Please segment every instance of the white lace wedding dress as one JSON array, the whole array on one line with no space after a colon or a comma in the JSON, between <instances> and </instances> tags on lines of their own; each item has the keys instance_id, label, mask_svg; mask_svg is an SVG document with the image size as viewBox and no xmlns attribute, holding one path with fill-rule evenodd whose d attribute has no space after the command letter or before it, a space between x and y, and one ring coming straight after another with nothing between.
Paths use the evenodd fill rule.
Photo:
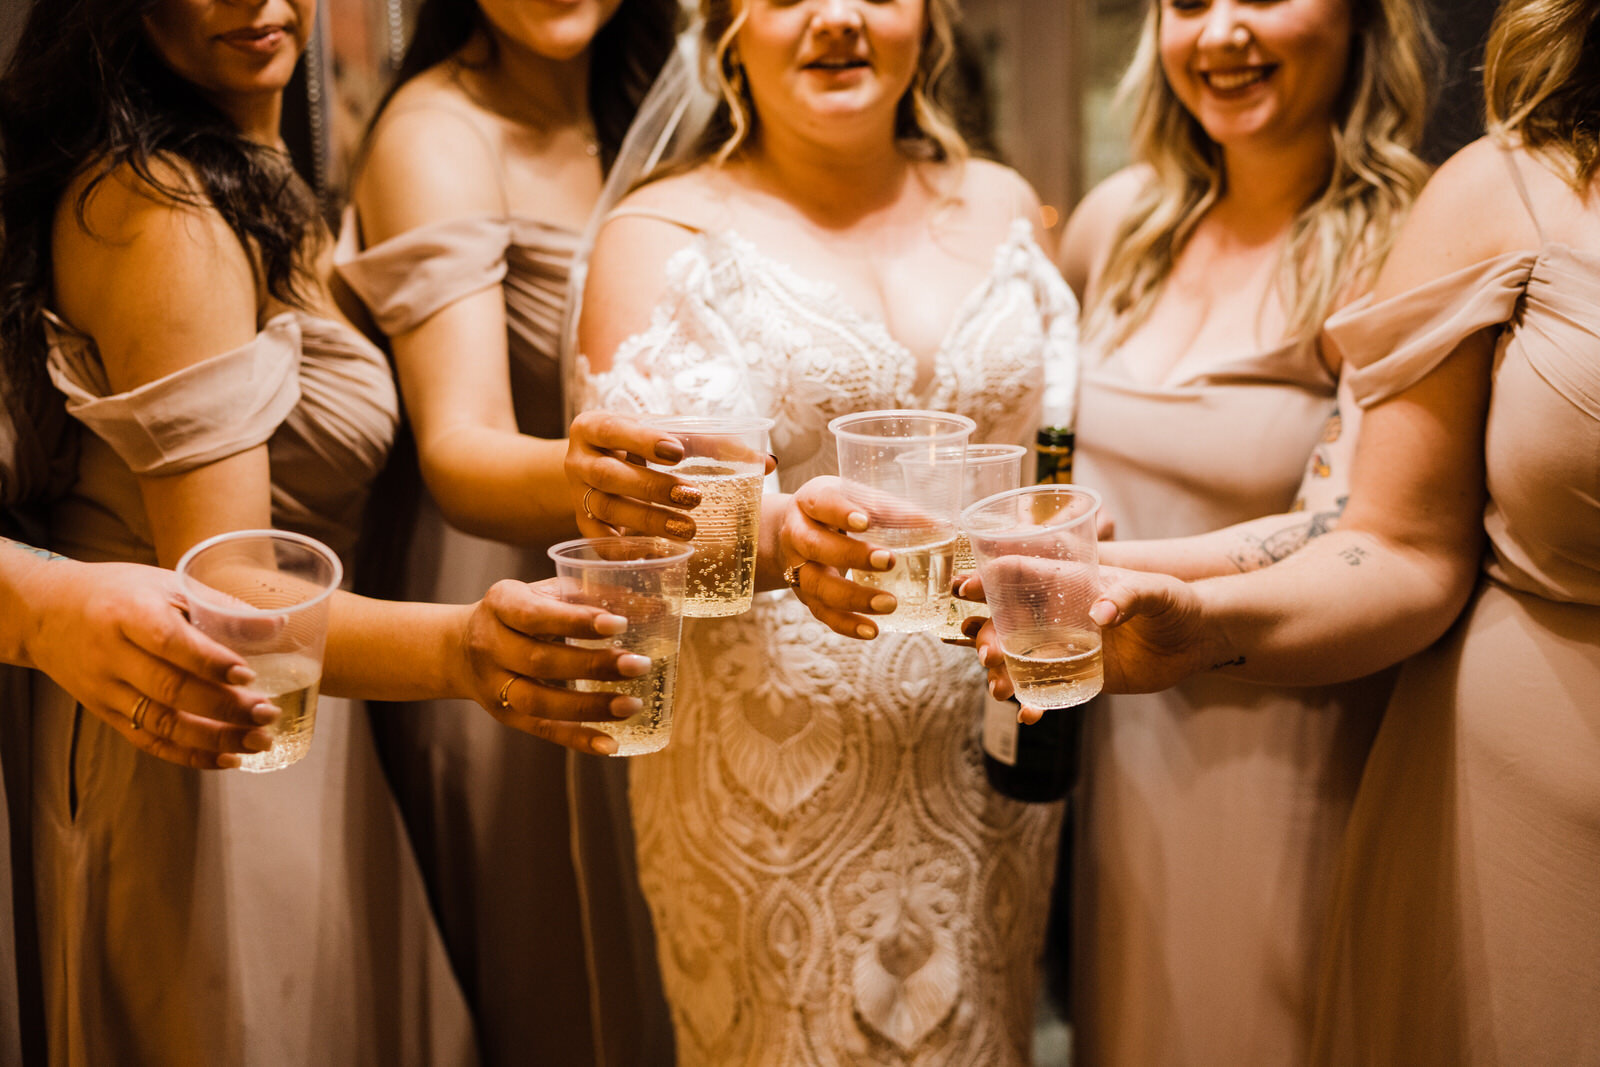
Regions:
<instances>
[{"instance_id":1,"label":"white lace wedding dress","mask_svg":"<svg viewBox=\"0 0 1600 1067\"><path fill-rule=\"evenodd\" d=\"M985 679L974 654L923 635L886 634L868 643L835 636L788 592L760 594L751 612L728 620L686 620L673 741L663 752L631 761L631 800L641 881L655 920L659 960L674 1019L680 1065L908 1064L999 1067L1028 1063L1039 956L1054 866L1061 807L1006 801L986 786L977 739ZM701 233L668 264L668 290L647 331L619 347L612 371L585 379L586 406L637 412L762 414L777 420L772 439L784 491L837 469L828 420L848 412L912 406L959 412L978 421L974 441L1026 443L1033 438L1045 360L1075 360L1076 302L1023 223L996 250L992 272L957 313L925 392L914 393L915 357L825 284L803 278L736 236Z\"/></svg>"}]
</instances>

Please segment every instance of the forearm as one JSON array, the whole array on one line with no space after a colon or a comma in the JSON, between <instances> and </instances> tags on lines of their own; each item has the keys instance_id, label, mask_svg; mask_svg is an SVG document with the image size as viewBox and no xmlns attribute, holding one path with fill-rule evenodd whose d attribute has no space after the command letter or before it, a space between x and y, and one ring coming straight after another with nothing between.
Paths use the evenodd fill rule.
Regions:
<instances>
[{"instance_id":1,"label":"forearm","mask_svg":"<svg viewBox=\"0 0 1600 1067\"><path fill-rule=\"evenodd\" d=\"M1255 571L1282 561L1317 538L1336 530L1343 504L1339 508L1311 513L1301 511L1271 515L1196 536L1159 540L1108 542L1099 547L1103 564L1127 569L1164 573L1189 581Z\"/></svg>"},{"instance_id":2,"label":"forearm","mask_svg":"<svg viewBox=\"0 0 1600 1067\"><path fill-rule=\"evenodd\" d=\"M1341 531L1324 536L1283 564L1253 573L1206 580L1196 584L1208 626L1215 626L1219 644L1214 666L1230 674L1262 683L1315 685L1360 677L1397 663L1438 640L1458 615L1475 583L1476 571L1464 561L1477 557L1440 551L1437 546L1400 546L1363 531Z\"/></svg>"},{"instance_id":3,"label":"forearm","mask_svg":"<svg viewBox=\"0 0 1600 1067\"><path fill-rule=\"evenodd\" d=\"M757 591L787 588L783 574L786 565L780 545L780 535L784 513L792 498L792 494L767 493L762 496L758 544L757 567L755 580Z\"/></svg>"},{"instance_id":4,"label":"forearm","mask_svg":"<svg viewBox=\"0 0 1600 1067\"><path fill-rule=\"evenodd\" d=\"M472 697L466 678L465 626L475 606L408 603L375 600L342 592L335 595L330 616L321 690L329 695L395 701Z\"/></svg>"},{"instance_id":5,"label":"forearm","mask_svg":"<svg viewBox=\"0 0 1600 1067\"><path fill-rule=\"evenodd\" d=\"M50 552L0 536L0 662L26 667L35 667L28 645L30 637L37 629L37 611L48 599L47 587L53 576L49 569L76 566L72 561Z\"/></svg>"},{"instance_id":6,"label":"forearm","mask_svg":"<svg viewBox=\"0 0 1600 1067\"><path fill-rule=\"evenodd\" d=\"M564 465L567 448L566 439L548 440L498 429L463 425L422 448L421 465L428 488L447 520L455 527L473 535L513 544L546 544L578 535Z\"/></svg>"}]
</instances>

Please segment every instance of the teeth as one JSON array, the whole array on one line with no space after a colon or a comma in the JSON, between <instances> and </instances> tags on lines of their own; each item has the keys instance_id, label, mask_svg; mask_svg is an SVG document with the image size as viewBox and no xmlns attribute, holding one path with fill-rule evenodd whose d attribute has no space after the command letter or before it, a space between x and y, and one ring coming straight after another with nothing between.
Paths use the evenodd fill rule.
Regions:
<instances>
[{"instance_id":1,"label":"teeth","mask_svg":"<svg viewBox=\"0 0 1600 1067\"><path fill-rule=\"evenodd\" d=\"M1266 71L1262 68L1250 68L1246 70L1205 72L1204 77L1208 84L1213 88L1220 91L1231 91L1243 88L1263 80L1266 76Z\"/></svg>"}]
</instances>

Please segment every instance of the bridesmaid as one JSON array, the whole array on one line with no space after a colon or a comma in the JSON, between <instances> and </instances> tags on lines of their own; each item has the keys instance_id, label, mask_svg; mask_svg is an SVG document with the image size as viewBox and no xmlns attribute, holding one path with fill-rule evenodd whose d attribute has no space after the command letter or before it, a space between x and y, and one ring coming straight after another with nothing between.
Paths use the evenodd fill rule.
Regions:
<instances>
[{"instance_id":1,"label":"bridesmaid","mask_svg":"<svg viewBox=\"0 0 1600 1067\"><path fill-rule=\"evenodd\" d=\"M632 115L672 47L679 11L677 0L586 0L557 4L494 0L424 0L397 82L373 123L338 258L340 271L389 336L426 486L401 595L446 604L472 599L497 577L550 575L546 546L578 534L563 465L569 449L588 457L618 449L670 461L678 453L624 420L579 419L566 437L557 351L570 261ZM454 965L472 1004L484 1057L490 1063L591 1063L602 1041L607 1062L651 1062L667 1033L646 930L630 941L627 905L631 871L615 870L632 845L607 840L618 819L587 820L581 843L593 856L580 880L569 841L568 773L564 753L443 702L408 706L384 727L384 749ZM681 512L637 516L630 526L681 537L694 529ZM692 505L694 491L658 476L652 484L658 500ZM626 1005L607 1025L597 1013ZM647 925L641 900L632 912Z\"/></svg>"},{"instance_id":2,"label":"bridesmaid","mask_svg":"<svg viewBox=\"0 0 1600 1067\"><path fill-rule=\"evenodd\" d=\"M1123 687L1159 685L1221 663L1227 674L1264 681L1334 679L1368 672L1408 656L1361 782L1340 862L1310 1062L1338 1064L1570 1064L1600 1059L1600 821L1600 465L1600 137L1600 0L1508 0L1490 32L1484 69L1491 134L1447 161L1423 193L1368 303L1343 311L1327 325L1329 343L1345 355L1355 396L1366 408L1349 503L1339 530L1308 546L1291 565L1189 585L1128 571L1110 584L1095 613L1107 623L1108 682Z\"/></svg>"},{"instance_id":3,"label":"bridesmaid","mask_svg":"<svg viewBox=\"0 0 1600 1067\"><path fill-rule=\"evenodd\" d=\"M1370 283L1426 170L1413 152L1424 123L1424 26L1412 0L1358 4L1347 0L1153 0L1128 82L1138 88L1134 165L1091 192L1064 235L1064 274L1083 299L1086 347L1078 429L1078 480L1101 490L1121 537L1158 538L1191 535L1286 510L1296 495L1306 457L1328 425L1340 367L1314 340L1324 317ZM1074 1028L1078 1055L1094 1064L1303 1063L1309 1048L1318 941L1332 888L1331 867L1388 684L1382 678L1335 689L1286 691L1204 677L1163 692L1103 699L1086 712L1084 787L1075 892Z\"/></svg>"},{"instance_id":4,"label":"bridesmaid","mask_svg":"<svg viewBox=\"0 0 1600 1067\"><path fill-rule=\"evenodd\" d=\"M53 383L82 427L74 480L49 517L57 547L82 560L173 564L193 543L228 530L274 526L310 533L349 555L369 483L389 447L398 411L384 356L348 325L329 288L328 242L309 192L294 174L278 132L284 91L316 18L312 0L265 0L245 6L192 0L64 0L34 6L0 90L5 245L0 250L0 346L7 380L28 395ZM579 726L612 706L532 677L608 676L649 667L541 641L539 635L597 636L620 623L504 582L476 605L393 604L334 594L314 748L302 763L273 775L210 774L144 757L121 738L174 721L170 709L123 694L122 723L39 678L33 695L32 828L49 1051L54 1063L467 1064L477 1060L469 1016L428 910L424 887L378 765L366 717L339 697L472 698L506 723L593 748L606 738Z\"/></svg>"}]
</instances>

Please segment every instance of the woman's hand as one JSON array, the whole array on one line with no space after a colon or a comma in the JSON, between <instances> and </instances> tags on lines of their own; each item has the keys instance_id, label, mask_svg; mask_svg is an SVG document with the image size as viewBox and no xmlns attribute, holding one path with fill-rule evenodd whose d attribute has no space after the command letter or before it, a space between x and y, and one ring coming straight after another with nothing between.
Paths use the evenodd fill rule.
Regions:
<instances>
[{"instance_id":1,"label":"woman's hand","mask_svg":"<svg viewBox=\"0 0 1600 1067\"><path fill-rule=\"evenodd\" d=\"M890 614L896 607L894 595L846 580L845 570L886 571L894 566L893 552L849 535L869 530L868 512L850 499L840 478L825 475L808 481L793 496L775 500L781 514L764 513L763 522L777 521L771 566L785 575L784 579L816 618L843 636L865 639L877 637L878 627L866 614Z\"/></svg>"},{"instance_id":2,"label":"woman's hand","mask_svg":"<svg viewBox=\"0 0 1600 1067\"><path fill-rule=\"evenodd\" d=\"M693 536L696 524L682 511L700 504L700 490L680 479L644 466L646 456L662 464L675 464L685 456L681 443L633 418L593 410L579 415L571 424L565 470L580 531L587 537L606 536L622 531L687 540Z\"/></svg>"},{"instance_id":3,"label":"woman's hand","mask_svg":"<svg viewBox=\"0 0 1600 1067\"><path fill-rule=\"evenodd\" d=\"M638 697L599 692L578 692L554 683L576 678L614 681L645 676L652 666L647 658L615 647L583 648L566 644L563 638L608 639L626 632L628 620L595 607L567 603L553 595L556 579L533 584L507 580L495 584L470 614L462 639L468 674L463 689L503 724L566 747L604 756L616 752L615 739L585 724L625 719L643 709Z\"/></svg>"},{"instance_id":4,"label":"woman's hand","mask_svg":"<svg viewBox=\"0 0 1600 1067\"><path fill-rule=\"evenodd\" d=\"M266 726L276 721L280 711L247 687L255 678L241 657L203 634L186 620L186 604L177 574L148 566L120 563L83 563L57 557L39 566L31 594L37 618L23 645L29 663L51 677L88 710L139 749L170 762L198 769L225 769L239 766L241 754L264 751L272 746Z\"/></svg>"},{"instance_id":5,"label":"woman's hand","mask_svg":"<svg viewBox=\"0 0 1600 1067\"><path fill-rule=\"evenodd\" d=\"M1228 653L1226 638L1205 618L1204 603L1195 586L1164 575L1102 568L1102 590L1090 609L1090 618L1102 628L1106 692L1131 693L1160 691L1202 671L1235 665L1243 661ZM989 673L990 690L997 699L1007 699L1015 692L1006 669L999 638L991 619L974 616L963 628L975 633L979 659ZM975 575L962 584L959 592L965 599L983 600L982 580ZM1041 710L1024 705L1021 716L1023 722L1037 722Z\"/></svg>"}]
</instances>

